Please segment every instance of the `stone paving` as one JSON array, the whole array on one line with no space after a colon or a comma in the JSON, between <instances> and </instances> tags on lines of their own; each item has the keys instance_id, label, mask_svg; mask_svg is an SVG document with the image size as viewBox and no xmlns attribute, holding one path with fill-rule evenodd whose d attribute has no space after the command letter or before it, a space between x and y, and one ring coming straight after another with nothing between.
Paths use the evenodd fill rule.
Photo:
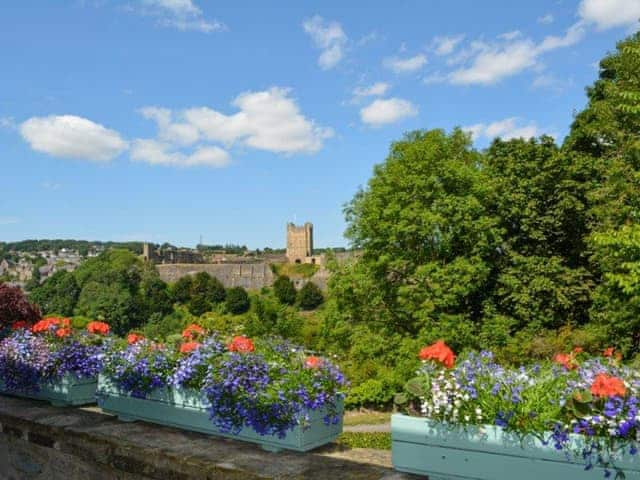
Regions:
<instances>
[{"instance_id":1,"label":"stone paving","mask_svg":"<svg viewBox=\"0 0 640 480\"><path fill-rule=\"evenodd\" d=\"M269 454L255 445L140 422L124 423L95 409L54 408L43 402L0 396L0 480L67 480L148 479L169 480L224 479L341 480L405 480L422 478L395 472L391 467L391 452L365 449L349 449L332 444L307 453L285 452Z\"/></svg>"}]
</instances>

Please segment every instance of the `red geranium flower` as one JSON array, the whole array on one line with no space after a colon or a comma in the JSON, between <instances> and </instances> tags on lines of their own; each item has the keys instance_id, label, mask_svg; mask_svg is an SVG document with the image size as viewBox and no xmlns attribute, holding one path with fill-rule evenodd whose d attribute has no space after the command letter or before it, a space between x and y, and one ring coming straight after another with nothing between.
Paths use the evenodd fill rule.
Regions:
<instances>
[{"instance_id":1,"label":"red geranium flower","mask_svg":"<svg viewBox=\"0 0 640 480\"><path fill-rule=\"evenodd\" d=\"M597 375L590 389L593 395L601 397L609 397L618 396L623 397L626 393L626 388L623 381L619 378L602 373Z\"/></svg>"},{"instance_id":2,"label":"red geranium flower","mask_svg":"<svg viewBox=\"0 0 640 480\"><path fill-rule=\"evenodd\" d=\"M317 369L321 367L322 363L322 359L316 356L310 356L306 358L305 363L305 367L313 369Z\"/></svg>"},{"instance_id":3,"label":"red geranium flower","mask_svg":"<svg viewBox=\"0 0 640 480\"><path fill-rule=\"evenodd\" d=\"M441 340L429 346L422 348L419 353L419 358L424 361L429 360L433 360L439 362L447 368L452 368L454 365L456 356L452 350Z\"/></svg>"},{"instance_id":4,"label":"red geranium flower","mask_svg":"<svg viewBox=\"0 0 640 480\"><path fill-rule=\"evenodd\" d=\"M31 328L32 332L37 333L45 332L49 331L52 327L60 325L60 318L50 317L41 320L34 324Z\"/></svg>"},{"instance_id":5,"label":"red geranium flower","mask_svg":"<svg viewBox=\"0 0 640 480\"><path fill-rule=\"evenodd\" d=\"M67 327L63 327L65 328L59 328L56 332L56 336L62 338L63 338L71 334L72 332L71 328Z\"/></svg>"},{"instance_id":6,"label":"red geranium flower","mask_svg":"<svg viewBox=\"0 0 640 480\"><path fill-rule=\"evenodd\" d=\"M189 353L195 350L200 347L201 344L198 342L186 342L181 345L180 350L181 353Z\"/></svg>"},{"instance_id":7,"label":"red geranium flower","mask_svg":"<svg viewBox=\"0 0 640 480\"><path fill-rule=\"evenodd\" d=\"M572 355L563 353L557 353L554 358L554 362L563 365L566 369L570 370L575 369L577 365Z\"/></svg>"},{"instance_id":8,"label":"red geranium flower","mask_svg":"<svg viewBox=\"0 0 640 480\"><path fill-rule=\"evenodd\" d=\"M192 339L197 335L204 335L205 333L205 329L200 326L196 324L191 324L184 329L182 333L182 337L186 339Z\"/></svg>"},{"instance_id":9,"label":"red geranium flower","mask_svg":"<svg viewBox=\"0 0 640 480\"><path fill-rule=\"evenodd\" d=\"M244 336L235 336L232 340L228 347L229 351L242 353L253 352L255 348L252 340Z\"/></svg>"},{"instance_id":10,"label":"red geranium flower","mask_svg":"<svg viewBox=\"0 0 640 480\"><path fill-rule=\"evenodd\" d=\"M106 335L110 332L110 327L107 323L98 321L93 321L88 323L86 328L89 333L102 335Z\"/></svg>"},{"instance_id":11,"label":"red geranium flower","mask_svg":"<svg viewBox=\"0 0 640 480\"><path fill-rule=\"evenodd\" d=\"M575 348L574 346L573 352L576 354L582 353L584 351L582 347L578 346L576 346Z\"/></svg>"},{"instance_id":12,"label":"red geranium flower","mask_svg":"<svg viewBox=\"0 0 640 480\"><path fill-rule=\"evenodd\" d=\"M611 357L613 354L615 349L612 347L608 347L603 351L603 355L606 357Z\"/></svg>"},{"instance_id":13,"label":"red geranium flower","mask_svg":"<svg viewBox=\"0 0 640 480\"><path fill-rule=\"evenodd\" d=\"M24 329L28 328L29 325L28 322L24 321L20 320L22 321L17 321L12 324L10 329L14 331L20 329Z\"/></svg>"},{"instance_id":14,"label":"red geranium flower","mask_svg":"<svg viewBox=\"0 0 640 480\"><path fill-rule=\"evenodd\" d=\"M129 333L127 337L127 341L129 345L134 344L145 339L143 335L135 333Z\"/></svg>"}]
</instances>

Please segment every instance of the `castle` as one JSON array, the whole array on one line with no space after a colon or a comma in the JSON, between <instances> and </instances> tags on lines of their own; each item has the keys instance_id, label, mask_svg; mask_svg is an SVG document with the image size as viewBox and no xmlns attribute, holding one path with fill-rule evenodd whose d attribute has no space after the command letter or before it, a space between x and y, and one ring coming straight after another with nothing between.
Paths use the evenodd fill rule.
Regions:
<instances>
[{"instance_id":1,"label":"castle","mask_svg":"<svg viewBox=\"0 0 640 480\"><path fill-rule=\"evenodd\" d=\"M292 223L287 223L287 239L286 256L289 262L299 264L303 263L322 264L322 256L313 256L313 223L307 222L302 226L297 226Z\"/></svg>"}]
</instances>

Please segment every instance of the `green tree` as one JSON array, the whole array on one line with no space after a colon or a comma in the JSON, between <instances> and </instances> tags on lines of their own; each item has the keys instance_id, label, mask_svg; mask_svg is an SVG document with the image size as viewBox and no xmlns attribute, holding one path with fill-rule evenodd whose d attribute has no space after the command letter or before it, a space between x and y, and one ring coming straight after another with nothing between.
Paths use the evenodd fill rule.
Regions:
<instances>
[{"instance_id":1,"label":"green tree","mask_svg":"<svg viewBox=\"0 0 640 480\"><path fill-rule=\"evenodd\" d=\"M30 292L29 297L31 301L37 304L44 313L55 313L66 316L72 316L80 293L80 289L76 281L73 273L62 270L55 273L42 284Z\"/></svg>"},{"instance_id":2,"label":"green tree","mask_svg":"<svg viewBox=\"0 0 640 480\"><path fill-rule=\"evenodd\" d=\"M301 309L306 310L312 310L320 306L324 301L324 297L319 287L314 283L309 281L302 287L298 293L297 302Z\"/></svg>"},{"instance_id":3,"label":"green tree","mask_svg":"<svg viewBox=\"0 0 640 480\"><path fill-rule=\"evenodd\" d=\"M227 312L237 315L245 313L250 309L251 303L247 291L241 286L229 288L226 293L225 305Z\"/></svg>"},{"instance_id":4,"label":"green tree","mask_svg":"<svg viewBox=\"0 0 640 480\"><path fill-rule=\"evenodd\" d=\"M280 303L287 305L292 305L296 303L297 292L293 283L288 276L280 275L282 276L278 276L273 285L273 290L276 297Z\"/></svg>"},{"instance_id":5,"label":"green tree","mask_svg":"<svg viewBox=\"0 0 640 480\"><path fill-rule=\"evenodd\" d=\"M209 311L217 304L224 302L226 295L225 288L219 280L205 272L199 272L194 276L191 291L191 297L188 303L188 308L191 314L198 316Z\"/></svg>"},{"instance_id":6,"label":"green tree","mask_svg":"<svg viewBox=\"0 0 640 480\"><path fill-rule=\"evenodd\" d=\"M143 324L143 317L140 311L140 305L135 296L124 286L116 283L106 284L94 281L89 281L82 288L75 311L77 315L103 320L109 323L114 333L122 335Z\"/></svg>"},{"instance_id":7,"label":"green tree","mask_svg":"<svg viewBox=\"0 0 640 480\"><path fill-rule=\"evenodd\" d=\"M175 303L184 304L188 302L190 298L193 285L193 278L191 275L187 275L180 278L174 283L172 285L170 289L172 298Z\"/></svg>"}]
</instances>

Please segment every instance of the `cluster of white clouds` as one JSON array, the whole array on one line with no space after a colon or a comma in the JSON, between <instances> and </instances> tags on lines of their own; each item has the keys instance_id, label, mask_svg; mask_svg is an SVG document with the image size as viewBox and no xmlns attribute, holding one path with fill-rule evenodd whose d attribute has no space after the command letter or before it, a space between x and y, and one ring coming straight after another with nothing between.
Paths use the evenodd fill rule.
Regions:
<instances>
[{"instance_id":1,"label":"cluster of white clouds","mask_svg":"<svg viewBox=\"0 0 640 480\"><path fill-rule=\"evenodd\" d=\"M373 127L377 127L396 122L409 117L415 117L418 113L418 108L408 100L397 98L389 98L387 99L377 99L367 106L360 110L360 117L362 122Z\"/></svg>"},{"instance_id":2,"label":"cluster of white clouds","mask_svg":"<svg viewBox=\"0 0 640 480\"><path fill-rule=\"evenodd\" d=\"M640 15L640 0L581 0L578 9L578 20L565 31L563 35L550 35L537 42L516 30L499 35L494 41L470 40L461 48L463 37L459 35L450 37L437 37L434 41L436 54L447 57L445 64L451 69L447 72L434 71L424 78L426 84L442 82L458 85L492 85L526 70L543 68L540 57L551 51L576 45L586 36L591 27L601 30L610 28L637 25ZM539 23L550 24L554 22L554 16L549 13L537 19Z\"/></svg>"},{"instance_id":3,"label":"cluster of white clouds","mask_svg":"<svg viewBox=\"0 0 640 480\"><path fill-rule=\"evenodd\" d=\"M427 61L427 57L424 54L420 53L414 56L408 57L398 57L396 56L387 58L383 60L383 65L392 71L397 74L416 72L426 65Z\"/></svg>"},{"instance_id":4,"label":"cluster of white clouds","mask_svg":"<svg viewBox=\"0 0 640 480\"><path fill-rule=\"evenodd\" d=\"M303 22L303 29L312 39L316 47L322 51L318 59L318 65L324 70L332 69L344 58L344 52L348 39L341 26L337 21L325 21L320 15L316 15Z\"/></svg>"},{"instance_id":5,"label":"cluster of white clouds","mask_svg":"<svg viewBox=\"0 0 640 480\"><path fill-rule=\"evenodd\" d=\"M191 0L139 0L135 3L125 6L126 11L155 18L158 25L162 27L172 28L183 31L196 31L204 33L209 33L226 30L226 26L222 22L205 18L201 9Z\"/></svg>"},{"instance_id":6,"label":"cluster of white clouds","mask_svg":"<svg viewBox=\"0 0 640 480\"><path fill-rule=\"evenodd\" d=\"M232 161L228 150L235 146L283 154L314 153L322 148L324 140L333 135L333 130L317 125L302 114L289 89L274 87L264 91L241 93L231 104L238 109L234 114L226 114L205 106L176 111L159 107L147 107L140 110L141 115L157 124L157 134L155 138L140 138L127 141L116 131L82 117L67 115L30 118L18 126L20 133L33 149L56 157L80 159L107 163L128 149L132 160L145 162L155 165L224 167Z\"/></svg>"}]
</instances>

